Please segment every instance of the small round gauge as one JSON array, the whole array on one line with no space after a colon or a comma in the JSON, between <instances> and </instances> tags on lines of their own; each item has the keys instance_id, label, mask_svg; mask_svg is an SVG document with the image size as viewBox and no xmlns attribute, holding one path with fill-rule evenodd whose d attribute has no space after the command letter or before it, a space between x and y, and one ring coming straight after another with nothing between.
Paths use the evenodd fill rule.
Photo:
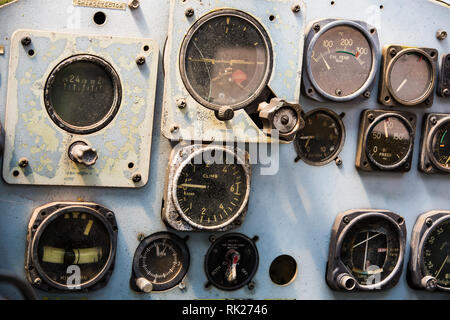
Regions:
<instances>
[{"instance_id":1,"label":"small round gauge","mask_svg":"<svg viewBox=\"0 0 450 320\"><path fill-rule=\"evenodd\" d=\"M236 110L246 106L259 96L269 80L272 68L272 47L267 33L255 18L241 11L229 9L215 11L204 16L195 22L184 39L181 50L180 59L180 70L183 82L192 97L205 107L218 111L221 107L226 106Z\"/></svg>"},{"instance_id":2,"label":"small round gauge","mask_svg":"<svg viewBox=\"0 0 450 320\"><path fill-rule=\"evenodd\" d=\"M411 125L403 116L396 114L391 114L387 113L375 119L369 127L367 131L365 142L366 148L366 153L372 163L382 169L394 169L399 167L405 163L412 151L414 134Z\"/></svg>"},{"instance_id":3,"label":"small round gauge","mask_svg":"<svg viewBox=\"0 0 450 320\"><path fill-rule=\"evenodd\" d=\"M414 49L406 49L398 54L390 63L387 70L387 86L389 91L396 101L406 105L414 105L423 102L429 95L433 89L434 85L434 68L431 59L427 53Z\"/></svg>"},{"instance_id":4,"label":"small round gauge","mask_svg":"<svg viewBox=\"0 0 450 320\"><path fill-rule=\"evenodd\" d=\"M32 256L34 267L38 272L41 278L49 285L55 288L64 290L75 289L85 289L95 284L108 274L115 255L115 246L116 232L106 218L93 209L86 207L69 206L49 215L46 219L37 229L32 242Z\"/></svg>"},{"instance_id":5,"label":"small round gauge","mask_svg":"<svg viewBox=\"0 0 450 320\"><path fill-rule=\"evenodd\" d=\"M186 222L199 229L207 229L214 230L222 228L228 225L238 218L247 205L250 191L250 178L249 169L237 155L228 149L211 147L213 148L201 149L193 153L180 165L175 174L172 194L175 206L178 212Z\"/></svg>"},{"instance_id":6,"label":"small round gauge","mask_svg":"<svg viewBox=\"0 0 450 320\"><path fill-rule=\"evenodd\" d=\"M324 165L334 160L342 149L345 139L345 128L340 116L328 109L318 109L307 113L305 116L305 127L297 133L295 146L299 157L308 164L317 165Z\"/></svg>"},{"instance_id":7,"label":"small round gauge","mask_svg":"<svg viewBox=\"0 0 450 320\"><path fill-rule=\"evenodd\" d=\"M133 270L137 285L139 287L140 279L144 278L151 283L151 290L147 287L138 288L144 292L169 290L179 284L184 278L188 270L190 262L190 257L189 250L185 242L185 240L172 233L166 232L158 232L144 239L139 245L135 253L133 261Z\"/></svg>"},{"instance_id":8,"label":"small round gauge","mask_svg":"<svg viewBox=\"0 0 450 320\"><path fill-rule=\"evenodd\" d=\"M111 122L114 117L117 113L121 100L121 86L119 76L111 65L100 57L89 55L77 55L64 60L53 69L46 82L44 93L44 101L49 115L56 124L63 129L72 133L85 134L91 133L101 129Z\"/></svg>"},{"instance_id":9,"label":"small round gauge","mask_svg":"<svg viewBox=\"0 0 450 320\"><path fill-rule=\"evenodd\" d=\"M442 219L435 224L433 228L428 231L424 238L423 247L421 255L422 257L421 262L424 275L434 277L437 282L437 286L450 291L450 216L445 217L447 218Z\"/></svg>"},{"instance_id":10,"label":"small round gauge","mask_svg":"<svg viewBox=\"0 0 450 320\"><path fill-rule=\"evenodd\" d=\"M433 132L431 133L429 143L429 149L431 152L430 157L433 163L441 170L446 172L450 172L450 120L448 119L437 125Z\"/></svg>"},{"instance_id":11,"label":"small round gauge","mask_svg":"<svg viewBox=\"0 0 450 320\"><path fill-rule=\"evenodd\" d=\"M365 92L374 79L376 67L378 60L375 50L376 44L374 39L369 31L359 23L352 21L344 21L338 20L325 25L320 29L318 22L312 27L320 30L314 36L308 46L306 67L309 78L313 86L319 94L332 101L347 101L355 98ZM313 88L306 88L307 93L312 94ZM376 32L372 27L372 33Z\"/></svg>"},{"instance_id":12,"label":"small round gauge","mask_svg":"<svg viewBox=\"0 0 450 320\"><path fill-rule=\"evenodd\" d=\"M242 234L236 233L230 233L224 235L217 239L212 239L213 242L206 255L205 262L205 270L208 280L206 287L212 285L222 290L229 291L236 290L246 285L251 289L253 288L251 281L257 270L259 262L259 258L258 251L255 244L257 237L251 239Z\"/></svg>"},{"instance_id":13,"label":"small round gauge","mask_svg":"<svg viewBox=\"0 0 450 320\"><path fill-rule=\"evenodd\" d=\"M403 249L400 242L398 227L394 222L380 216L373 216L363 218L355 222L346 233L343 239L341 247L341 258L350 273L355 279L357 283L363 286L378 285L389 277L398 267Z\"/></svg>"}]
</instances>

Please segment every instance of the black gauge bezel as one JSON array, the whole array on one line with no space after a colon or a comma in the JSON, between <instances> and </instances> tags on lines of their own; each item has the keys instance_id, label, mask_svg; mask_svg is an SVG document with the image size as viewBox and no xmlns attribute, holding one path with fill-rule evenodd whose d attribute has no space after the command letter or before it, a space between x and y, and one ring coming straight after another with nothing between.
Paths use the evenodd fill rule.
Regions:
<instances>
[{"instance_id":1,"label":"black gauge bezel","mask_svg":"<svg viewBox=\"0 0 450 320\"><path fill-rule=\"evenodd\" d=\"M204 270L208 280L208 282L218 289L225 291L232 291L237 290L247 285L251 282L255 275L258 269L259 265L259 255L258 250L255 243L255 238L252 239L243 234L239 233L227 233L214 240L207 252L205 256L204 265ZM248 244L252 248L254 256L256 261L255 266L249 273L249 275L245 281L236 285L230 287L226 287L219 284L215 282L208 269L208 264L210 256L215 247L224 241L231 237L235 237Z\"/></svg>"},{"instance_id":2,"label":"black gauge bezel","mask_svg":"<svg viewBox=\"0 0 450 320\"><path fill-rule=\"evenodd\" d=\"M425 273L424 260L424 247L425 243L428 239L429 235L437 228L442 224L447 221L450 221L450 214L448 214L439 217L435 220L431 226L431 227L427 228L421 236L421 239L419 243L418 256L418 262L421 274L423 277L428 275ZM450 284L448 287L440 286L440 285L436 283L436 288L443 291L449 291L450 293Z\"/></svg>"},{"instance_id":3,"label":"black gauge bezel","mask_svg":"<svg viewBox=\"0 0 450 320\"><path fill-rule=\"evenodd\" d=\"M397 113L393 113L387 112L376 117L368 127L365 133L364 138L364 151L367 157L371 163L377 167L382 170L393 170L401 167L405 165L410 159L414 145L414 130L410 122L402 115ZM370 153L367 146L367 142L370 135L375 126L386 118L391 118L393 117L399 119L405 126L408 131L409 135L409 147L408 151L404 157L400 161L395 164L391 165L384 165L377 162Z\"/></svg>"},{"instance_id":4,"label":"black gauge bezel","mask_svg":"<svg viewBox=\"0 0 450 320\"><path fill-rule=\"evenodd\" d=\"M44 210L40 212L41 216L45 215L45 218L32 226L36 230L32 236L30 247L31 264L34 268L39 276L45 284L54 289L70 292L82 291L90 289L101 282L107 280L112 272L114 265L115 257L117 249L117 228L115 221L114 214L110 211L106 209L108 217L107 217L101 212L89 206L85 206L82 204L70 204L59 208L56 206L54 211L49 213ZM79 288L69 288L69 286L63 285L49 278L41 266L39 261L38 252L39 240L49 224L53 221L66 213L74 212L74 211L91 214L97 218L101 222L102 222L109 235L109 240L110 250L107 262L96 276L87 282L80 283ZM46 289L39 283L32 283L42 289ZM30 264L26 267L30 270Z\"/></svg>"},{"instance_id":5,"label":"black gauge bezel","mask_svg":"<svg viewBox=\"0 0 450 320\"><path fill-rule=\"evenodd\" d=\"M352 20L328 19L318 21L313 24L306 40L307 45L305 62L306 64L305 69L308 80L312 88L305 88L308 94L308 89L314 89L315 92L323 98L336 102L343 102L352 100L363 95L366 91L370 89L374 82L376 75L380 59L378 54L380 46L375 28L361 21ZM347 26L358 30L366 39L370 46L372 57L372 67L365 83L356 91L350 95L339 97L334 96L326 92L319 86L312 73L311 64L312 51L319 37L329 30L339 26ZM315 32L313 27L317 25L319 26L319 31ZM314 99L313 92L307 96L311 96ZM323 99L315 99L321 101Z\"/></svg>"},{"instance_id":6,"label":"black gauge bezel","mask_svg":"<svg viewBox=\"0 0 450 320\"><path fill-rule=\"evenodd\" d=\"M164 231L162 232L158 232L151 235L142 240L138 246L134 254L132 268L134 277L138 279L142 277L150 281L145 274L141 272L139 265L139 261L142 256L142 254L147 247L156 241L167 239L173 242L178 248L181 254L180 261L182 264L181 268L178 274L173 279L168 282L162 284L158 284L152 283L152 292L160 292L167 291L175 287L183 281L189 269L190 263L190 254L189 249L186 243L186 238L184 239L173 233Z\"/></svg>"},{"instance_id":7,"label":"black gauge bezel","mask_svg":"<svg viewBox=\"0 0 450 320\"><path fill-rule=\"evenodd\" d=\"M338 157L342 150L344 146L346 137L346 133L345 126L342 120L341 116L334 112L333 110L325 108L319 108L310 111L306 113L303 117L306 123L307 119L317 113L321 113L326 115L333 119L338 126L341 133L341 138L338 147L330 156L323 160L319 161L313 161L307 158L299 145L299 138L301 135L301 129L297 134L295 140L294 146L297 153L301 160L310 165L317 166L322 166L327 164L333 161Z\"/></svg>"},{"instance_id":8,"label":"black gauge bezel","mask_svg":"<svg viewBox=\"0 0 450 320\"><path fill-rule=\"evenodd\" d=\"M173 203L177 211L181 218L194 228L201 230L216 230L224 228L232 224L246 209L248 204L250 193L250 171L244 160L235 152L229 149L218 146L208 146L194 151L186 158L183 161L176 170L173 177L172 192ZM238 210L234 214L232 218L222 223L212 226L206 226L195 222L190 219L189 216L184 213L179 203L177 193L178 181L184 168L191 162L191 160L197 157L201 154L211 152L213 149L217 152L222 152L230 154L244 170L246 180L245 183L246 184L244 200Z\"/></svg>"},{"instance_id":9,"label":"black gauge bezel","mask_svg":"<svg viewBox=\"0 0 450 320\"><path fill-rule=\"evenodd\" d=\"M273 53L272 44L268 33L259 21L248 13L235 9L219 9L210 12L198 19L189 29L182 42L179 55L179 68L182 81L189 94L201 105L214 111L220 111L218 110L224 106L211 103L202 98L194 89L191 85L187 77L185 58L186 58L186 52L192 38L200 27L212 19L222 16L233 16L245 20L253 26L259 33L264 40L266 49L267 63L264 79L256 91L250 97L243 101L229 106L231 109L236 110L242 109L250 104L259 97L269 82L272 74L274 54Z\"/></svg>"},{"instance_id":10,"label":"black gauge bezel","mask_svg":"<svg viewBox=\"0 0 450 320\"><path fill-rule=\"evenodd\" d=\"M433 58L425 51L419 48L406 48L395 55L389 63L386 70L384 79L385 83L390 95L394 100L403 105L408 106L414 106L422 103L433 93L436 82L436 66L433 62ZM431 81L425 93L419 97L413 100L404 100L400 98L396 95L395 91L392 87L391 80L391 76L392 70L396 62L397 62L403 55L413 53L423 56L426 59L431 71L430 79Z\"/></svg>"},{"instance_id":11,"label":"black gauge bezel","mask_svg":"<svg viewBox=\"0 0 450 320\"><path fill-rule=\"evenodd\" d=\"M86 54L80 54L78 55L71 56L61 61L50 73L47 78L44 89L44 94L43 98L46 109L49 116L56 125L67 132L77 134L90 134L99 131L105 127L114 119L118 112L121 104L122 96L122 88L120 79L118 74L112 65L102 58L94 55ZM53 106L51 95L52 87L58 72L73 63L80 62L79 61L93 63L101 67L110 78L113 84L114 96L113 102L107 115L101 120L89 126L78 126L72 125L65 121L58 115Z\"/></svg>"},{"instance_id":12,"label":"black gauge bezel","mask_svg":"<svg viewBox=\"0 0 450 320\"><path fill-rule=\"evenodd\" d=\"M435 124L431 129L428 134L426 143L427 151L428 156L430 160L437 169L444 172L450 173L450 168L445 167L438 161L434 155L433 148L433 142L434 138L436 135L438 130L443 126L448 123L450 123L450 117L444 117Z\"/></svg>"}]
</instances>

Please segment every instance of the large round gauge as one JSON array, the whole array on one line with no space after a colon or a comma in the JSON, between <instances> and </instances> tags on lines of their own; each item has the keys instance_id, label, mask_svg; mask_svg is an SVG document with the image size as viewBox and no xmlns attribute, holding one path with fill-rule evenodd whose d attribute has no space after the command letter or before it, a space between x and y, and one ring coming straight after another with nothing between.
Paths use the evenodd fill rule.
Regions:
<instances>
[{"instance_id":1,"label":"large round gauge","mask_svg":"<svg viewBox=\"0 0 450 320\"><path fill-rule=\"evenodd\" d=\"M306 69L309 81L305 91L310 97L315 98L315 91L324 98L334 101L348 101L364 94L367 98L371 92L366 93L374 79L378 62L378 40L375 29L361 22L341 20L332 21L327 20L323 22L318 22L313 25L311 35L307 39L307 46Z\"/></svg>"},{"instance_id":2,"label":"large round gauge","mask_svg":"<svg viewBox=\"0 0 450 320\"><path fill-rule=\"evenodd\" d=\"M59 63L52 71L47 80L44 91L44 100L48 113L53 121L61 128L71 133L86 134L100 130L110 123L118 111L121 102L122 92L119 76L112 66L105 60L96 56L84 54L73 56Z\"/></svg>"},{"instance_id":3,"label":"large round gauge","mask_svg":"<svg viewBox=\"0 0 450 320\"><path fill-rule=\"evenodd\" d=\"M365 145L366 154L372 163L381 169L387 169L389 170L397 168L403 165L408 160L413 148L414 138L414 133L411 125L408 120L401 115L392 113L386 113L375 120L369 127L366 134Z\"/></svg>"},{"instance_id":4,"label":"large round gauge","mask_svg":"<svg viewBox=\"0 0 450 320\"><path fill-rule=\"evenodd\" d=\"M267 33L257 20L251 16L241 11L229 9L224 9L212 12L204 16L195 22L187 34L182 44L180 56L180 71L185 86L193 98L202 105L216 111L225 106L235 110L245 107L258 97L268 82L272 69L272 47Z\"/></svg>"},{"instance_id":5,"label":"large round gauge","mask_svg":"<svg viewBox=\"0 0 450 320\"><path fill-rule=\"evenodd\" d=\"M424 238L423 246L421 254L421 263L424 276L430 276L436 279L436 284L443 289L450 290L450 214L443 219L434 224L433 228L427 232Z\"/></svg>"},{"instance_id":6,"label":"large round gauge","mask_svg":"<svg viewBox=\"0 0 450 320\"><path fill-rule=\"evenodd\" d=\"M63 208L52 211L55 207L49 209L45 208L38 213L32 225L33 238L31 242L30 251L32 262L27 268L32 273L35 269L37 274L32 284L40 286L43 280L48 287L64 290L78 290L90 288L110 275L116 251L117 228L114 221L114 214L108 210L104 213L95 207L80 205L62 205Z\"/></svg>"},{"instance_id":7,"label":"large round gauge","mask_svg":"<svg viewBox=\"0 0 450 320\"><path fill-rule=\"evenodd\" d=\"M446 172L450 172L450 119L447 118L439 123L435 127L430 134L428 144L430 158L433 163L438 169Z\"/></svg>"},{"instance_id":8,"label":"large round gauge","mask_svg":"<svg viewBox=\"0 0 450 320\"><path fill-rule=\"evenodd\" d=\"M421 103L429 97L433 90L435 82L435 67L429 54L422 50L413 48L409 48L401 51L391 60L387 68L386 77L387 87L391 96L399 103L405 105L416 105ZM389 100L388 96L384 98Z\"/></svg>"},{"instance_id":9,"label":"large round gauge","mask_svg":"<svg viewBox=\"0 0 450 320\"><path fill-rule=\"evenodd\" d=\"M190 255L185 240L172 233L166 232L158 232L144 239L139 245L135 253L133 261L133 276L134 284L139 290L148 293L154 291L163 291L171 289L181 283L185 276L188 270L190 262Z\"/></svg>"},{"instance_id":10,"label":"large round gauge","mask_svg":"<svg viewBox=\"0 0 450 320\"><path fill-rule=\"evenodd\" d=\"M386 210L369 211L363 210L351 210L340 214L337 218L333 227L327 271L327 282L332 288L346 291L355 290L367 290L384 289L394 286L397 282L401 273L403 262L406 239L406 229L404 220L401 216Z\"/></svg>"},{"instance_id":11,"label":"large round gauge","mask_svg":"<svg viewBox=\"0 0 450 320\"><path fill-rule=\"evenodd\" d=\"M307 113L305 116L305 127L297 133L295 146L299 157L308 164L315 165L323 165L335 160L342 149L345 139L345 128L340 116L328 109L317 109Z\"/></svg>"},{"instance_id":12,"label":"large round gauge","mask_svg":"<svg viewBox=\"0 0 450 320\"><path fill-rule=\"evenodd\" d=\"M220 147L210 147L199 149L191 154L178 168L174 176L172 190L174 204L178 212L187 223L196 228L214 230L222 228L230 224L237 219L246 208L250 191L250 175L248 167L238 155L229 149Z\"/></svg>"},{"instance_id":13,"label":"large round gauge","mask_svg":"<svg viewBox=\"0 0 450 320\"><path fill-rule=\"evenodd\" d=\"M259 258L258 251L255 244L257 237L251 239L242 234L236 233L230 233L224 235L217 239L211 239L213 242L206 255L205 260L205 270L208 280L206 287L212 285L219 289L227 291L236 290L248 284L249 289L253 289L254 285L251 281L257 270L259 262Z\"/></svg>"}]
</instances>

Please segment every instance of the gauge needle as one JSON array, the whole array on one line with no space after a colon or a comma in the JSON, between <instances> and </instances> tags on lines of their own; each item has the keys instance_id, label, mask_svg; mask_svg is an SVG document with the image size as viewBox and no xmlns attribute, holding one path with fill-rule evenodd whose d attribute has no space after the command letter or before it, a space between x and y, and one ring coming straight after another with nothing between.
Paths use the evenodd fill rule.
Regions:
<instances>
[{"instance_id":1,"label":"gauge needle","mask_svg":"<svg viewBox=\"0 0 450 320\"><path fill-rule=\"evenodd\" d=\"M364 262L363 267L363 271L367 270L366 269L367 254L368 248L369 236L369 232L367 232L366 237L366 241L365 239L366 243L365 250Z\"/></svg>"},{"instance_id":2,"label":"gauge needle","mask_svg":"<svg viewBox=\"0 0 450 320\"><path fill-rule=\"evenodd\" d=\"M384 122L385 136L387 139L389 137L388 133L387 124L385 120Z\"/></svg>"},{"instance_id":3,"label":"gauge needle","mask_svg":"<svg viewBox=\"0 0 450 320\"><path fill-rule=\"evenodd\" d=\"M330 67L326 61L322 54L321 55L321 56L328 70L330 70Z\"/></svg>"},{"instance_id":4,"label":"gauge needle","mask_svg":"<svg viewBox=\"0 0 450 320\"><path fill-rule=\"evenodd\" d=\"M442 270L448 259L448 254L441 266L435 277L436 278L437 278Z\"/></svg>"},{"instance_id":5,"label":"gauge needle","mask_svg":"<svg viewBox=\"0 0 450 320\"><path fill-rule=\"evenodd\" d=\"M260 65L264 64L264 62L257 62L247 61L239 59L225 60L219 60L208 58L201 58L199 59L189 58L189 61L196 62L205 62L213 64L220 63L234 65L238 64L249 65L257 64Z\"/></svg>"},{"instance_id":6,"label":"gauge needle","mask_svg":"<svg viewBox=\"0 0 450 320\"><path fill-rule=\"evenodd\" d=\"M205 189L208 187L205 185L191 184L185 183L178 186L180 187L195 188L201 189Z\"/></svg>"},{"instance_id":7,"label":"gauge needle","mask_svg":"<svg viewBox=\"0 0 450 320\"><path fill-rule=\"evenodd\" d=\"M406 77L399 86L396 91L397 92L399 92L406 83L407 81Z\"/></svg>"},{"instance_id":8,"label":"gauge needle","mask_svg":"<svg viewBox=\"0 0 450 320\"><path fill-rule=\"evenodd\" d=\"M377 233L377 234L363 241L362 241L359 243L353 246L352 249L372 239L376 237L382 233Z\"/></svg>"},{"instance_id":9,"label":"gauge needle","mask_svg":"<svg viewBox=\"0 0 450 320\"><path fill-rule=\"evenodd\" d=\"M448 164L450 161L450 156L449 156L445 164L445 165L449 165Z\"/></svg>"}]
</instances>

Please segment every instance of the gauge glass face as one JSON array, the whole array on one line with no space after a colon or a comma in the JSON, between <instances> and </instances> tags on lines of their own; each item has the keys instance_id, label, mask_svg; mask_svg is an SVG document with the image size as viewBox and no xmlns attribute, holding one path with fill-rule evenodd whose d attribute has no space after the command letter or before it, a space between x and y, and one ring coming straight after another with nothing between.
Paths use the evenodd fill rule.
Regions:
<instances>
[{"instance_id":1,"label":"gauge glass face","mask_svg":"<svg viewBox=\"0 0 450 320\"><path fill-rule=\"evenodd\" d=\"M334 97L345 97L350 95L361 89L365 85L369 78L372 68L373 62L372 49L370 44L364 34L359 30L353 27L343 25L334 27L326 31L318 38L313 47L310 62L312 75L318 86L327 94Z\"/></svg>"},{"instance_id":2,"label":"gauge glass face","mask_svg":"<svg viewBox=\"0 0 450 320\"><path fill-rule=\"evenodd\" d=\"M434 228L427 236L424 243L422 256L423 258L422 265L426 275L432 276L437 279L437 284L442 287L450 288L450 219L448 219L436 226Z\"/></svg>"},{"instance_id":3,"label":"gauge glass face","mask_svg":"<svg viewBox=\"0 0 450 320\"><path fill-rule=\"evenodd\" d=\"M341 258L344 263L360 285L374 285L386 279L392 272L398 263L400 254L400 243L397 231L391 223L385 219L377 217L370 217L357 222L348 232L345 236L342 244L341 253Z\"/></svg>"},{"instance_id":4,"label":"gauge glass face","mask_svg":"<svg viewBox=\"0 0 450 320\"><path fill-rule=\"evenodd\" d=\"M427 92L432 82L432 68L428 59L422 54L414 52L415 53L406 53L401 55L394 63L391 68L389 82L390 80L390 88L396 97L404 101L410 102L421 99Z\"/></svg>"},{"instance_id":5,"label":"gauge glass face","mask_svg":"<svg viewBox=\"0 0 450 320\"><path fill-rule=\"evenodd\" d=\"M111 240L109 232L101 220L89 212L75 211L64 213L52 221L45 227L37 245L37 253L40 266L47 277L59 284L64 286L73 284L68 282L68 279L78 267L80 271L80 284L82 285L98 276L102 271L106 265L109 259L111 248Z\"/></svg>"},{"instance_id":6,"label":"gauge glass face","mask_svg":"<svg viewBox=\"0 0 450 320\"><path fill-rule=\"evenodd\" d=\"M75 127L88 127L97 124L110 114L114 102L115 92L113 81L110 75L103 67L96 63L88 61L74 61L56 72L53 83L49 89L49 94L52 106L54 111L59 118L68 124Z\"/></svg>"},{"instance_id":7,"label":"gauge glass face","mask_svg":"<svg viewBox=\"0 0 450 320\"><path fill-rule=\"evenodd\" d=\"M408 129L403 120L394 116L390 116L386 117L383 117L379 120L376 123L368 133L366 144L366 149L368 154L378 165L385 166L395 166L404 160L408 155L412 142L412 138Z\"/></svg>"},{"instance_id":8,"label":"gauge glass face","mask_svg":"<svg viewBox=\"0 0 450 320\"><path fill-rule=\"evenodd\" d=\"M437 162L438 165L446 170L450 170L450 121L446 121L439 127L435 133L432 138L432 155Z\"/></svg>"},{"instance_id":9,"label":"gauge glass face","mask_svg":"<svg viewBox=\"0 0 450 320\"><path fill-rule=\"evenodd\" d=\"M257 249L253 242L248 238L238 234L230 234L220 238L213 243L206 257L206 261L205 266L208 278L212 282L214 286L224 290L234 290L243 286L249 282L255 274L259 261Z\"/></svg>"},{"instance_id":10,"label":"gauge glass face","mask_svg":"<svg viewBox=\"0 0 450 320\"><path fill-rule=\"evenodd\" d=\"M325 112L321 111L317 111L306 117L305 122L305 127L297 135L297 143L302 158L312 162L319 163L333 158L339 150L341 145L343 133L343 129L340 123L336 119Z\"/></svg>"},{"instance_id":11,"label":"gauge glass face","mask_svg":"<svg viewBox=\"0 0 450 320\"><path fill-rule=\"evenodd\" d=\"M263 29L256 21L252 22L248 19L237 15L228 14L224 15L217 15L202 23L187 40L184 61L180 62L185 71L185 85L196 100L201 104L205 106L220 108L220 106L241 107L243 103L250 103L252 99L257 97L255 93L260 92L266 84L270 75L271 53L266 41L268 37Z\"/></svg>"},{"instance_id":12,"label":"gauge glass face","mask_svg":"<svg viewBox=\"0 0 450 320\"><path fill-rule=\"evenodd\" d=\"M142 274L150 281L154 284L164 284L174 280L178 275L183 267L181 250L177 244L173 240L166 238L158 239L149 244L143 251L139 261L139 268Z\"/></svg>"},{"instance_id":13,"label":"gauge glass face","mask_svg":"<svg viewBox=\"0 0 450 320\"><path fill-rule=\"evenodd\" d=\"M246 173L243 166L237 163L236 157L233 164L222 164L212 163L208 164L208 158L202 156L201 159L195 157L183 167L176 183L176 194L179 206L185 217L190 221L198 225L209 227L214 227L220 225L225 224L236 216L239 212L246 198L247 192L247 180ZM222 159L226 159L227 155L224 153Z\"/></svg>"}]
</instances>

